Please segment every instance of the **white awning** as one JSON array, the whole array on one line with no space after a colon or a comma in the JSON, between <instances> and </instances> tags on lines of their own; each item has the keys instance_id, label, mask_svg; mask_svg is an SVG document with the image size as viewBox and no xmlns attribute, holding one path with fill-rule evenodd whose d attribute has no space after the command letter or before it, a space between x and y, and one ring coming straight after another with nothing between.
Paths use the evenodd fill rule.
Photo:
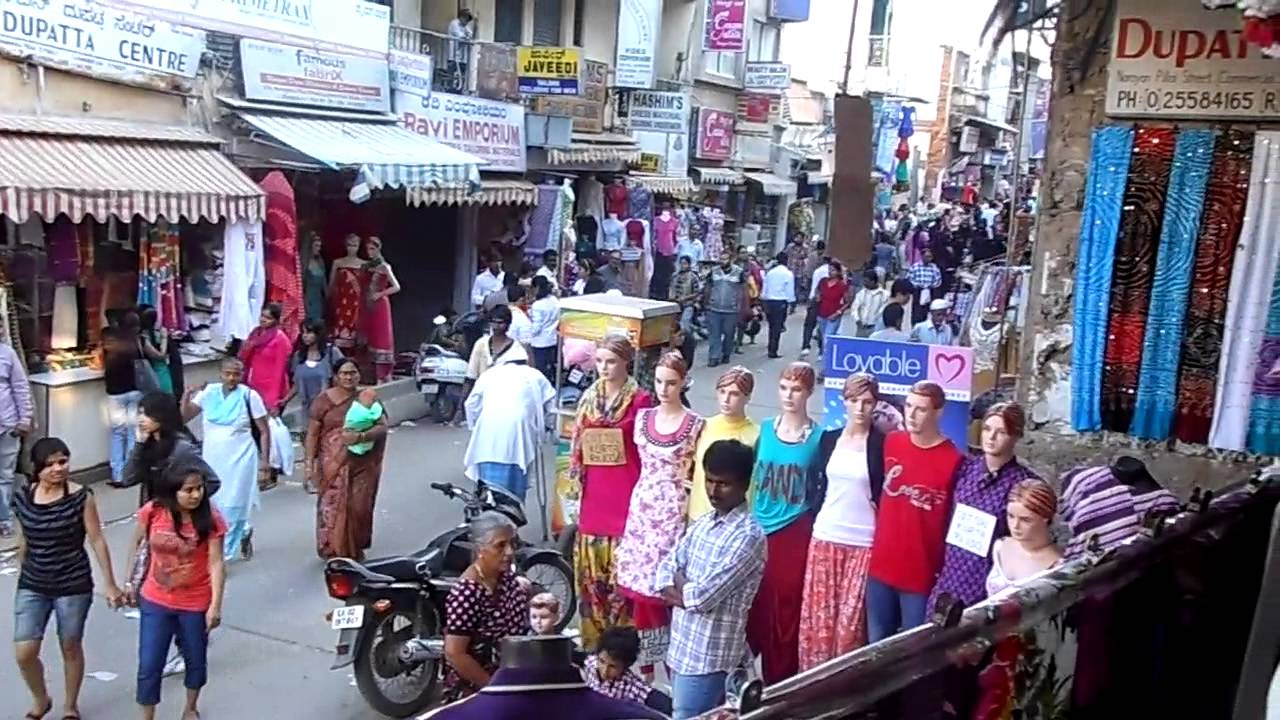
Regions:
<instances>
[{"instance_id":1,"label":"white awning","mask_svg":"<svg viewBox=\"0 0 1280 720\"><path fill-rule=\"evenodd\" d=\"M454 187L424 188L420 187L408 188L406 192L406 203L411 206L428 205L452 206L461 205L495 206L506 205L537 205L538 191L536 184L524 180L510 179L483 178L478 192L472 193L468 188Z\"/></svg>"},{"instance_id":2,"label":"white awning","mask_svg":"<svg viewBox=\"0 0 1280 720\"><path fill-rule=\"evenodd\" d=\"M742 172L729 168L695 166L692 168L698 175L699 182L702 184L715 185L728 185L741 184L745 181Z\"/></svg>"},{"instance_id":3,"label":"white awning","mask_svg":"<svg viewBox=\"0 0 1280 720\"><path fill-rule=\"evenodd\" d=\"M748 181L759 184L766 195L777 196L793 195L797 194L797 184L795 180L779 176L772 173L756 172L745 172L744 175Z\"/></svg>"},{"instance_id":4,"label":"white awning","mask_svg":"<svg viewBox=\"0 0 1280 720\"><path fill-rule=\"evenodd\" d=\"M252 126L281 142L333 169L359 169L372 187L473 187L479 184L479 170L484 160L388 122L364 122L301 116L276 115L239 111L238 116Z\"/></svg>"},{"instance_id":5,"label":"white awning","mask_svg":"<svg viewBox=\"0 0 1280 720\"><path fill-rule=\"evenodd\" d=\"M639 185L655 193L674 195L689 195L697 191L697 187L688 176L663 176L634 173L628 176L629 182Z\"/></svg>"}]
</instances>

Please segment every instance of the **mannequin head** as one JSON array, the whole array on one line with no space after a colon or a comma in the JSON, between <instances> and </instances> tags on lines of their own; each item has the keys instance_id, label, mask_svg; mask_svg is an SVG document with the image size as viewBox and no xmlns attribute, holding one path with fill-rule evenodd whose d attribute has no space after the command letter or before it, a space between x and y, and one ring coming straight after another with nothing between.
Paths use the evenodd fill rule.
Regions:
<instances>
[{"instance_id":1,"label":"mannequin head","mask_svg":"<svg viewBox=\"0 0 1280 720\"><path fill-rule=\"evenodd\" d=\"M846 411L847 419L846 428L864 433L868 432L872 426L873 414L878 398L878 383L873 376L863 373L855 373L846 378L842 391L842 396Z\"/></svg>"},{"instance_id":2,"label":"mannequin head","mask_svg":"<svg viewBox=\"0 0 1280 720\"><path fill-rule=\"evenodd\" d=\"M618 384L625 380L628 374L628 366L634 355L634 348L627 338L615 336L608 336L598 342L595 357L596 370L599 378L609 383Z\"/></svg>"},{"instance_id":3,"label":"mannequin head","mask_svg":"<svg viewBox=\"0 0 1280 720\"><path fill-rule=\"evenodd\" d=\"M561 609L559 599L552 593L543 592L533 596L530 601L530 626L535 635L556 635L555 626L559 618Z\"/></svg>"},{"instance_id":4,"label":"mannequin head","mask_svg":"<svg viewBox=\"0 0 1280 720\"><path fill-rule=\"evenodd\" d=\"M805 362L794 362L783 371L780 377L778 387L780 407L784 414L807 415L807 404L816 382L816 374L813 367Z\"/></svg>"},{"instance_id":5,"label":"mannequin head","mask_svg":"<svg viewBox=\"0 0 1280 720\"><path fill-rule=\"evenodd\" d=\"M1050 525L1057 510L1057 496L1051 485L1040 479L1027 479L1015 485L1009 493L1006 512L1011 538L1026 548L1032 550L1044 547L1052 543Z\"/></svg>"},{"instance_id":6,"label":"mannequin head","mask_svg":"<svg viewBox=\"0 0 1280 720\"><path fill-rule=\"evenodd\" d=\"M913 385L905 400L904 420L907 430L912 436L928 440L937 436L939 423L945 401L945 394L941 387L934 382L922 381Z\"/></svg>"},{"instance_id":7,"label":"mannequin head","mask_svg":"<svg viewBox=\"0 0 1280 720\"><path fill-rule=\"evenodd\" d=\"M655 396L662 405L672 407L682 407L681 397L688 371L688 366L680 353L672 351L662 355L655 368L654 383Z\"/></svg>"},{"instance_id":8,"label":"mannequin head","mask_svg":"<svg viewBox=\"0 0 1280 720\"><path fill-rule=\"evenodd\" d=\"M323 257L323 241L319 234L312 232L309 237L310 238L308 246L311 259L319 259Z\"/></svg>"},{"instance_id":9,"label":"mannequin head","mask_svg":"<svg viewBox=\"0 0 1280 720\"><path fill-rule=\"evenodd\" d=\"M371 260L382 260L381 252L382 246L382 242L380 238L376 236L370 236L365 240L364 247L366 256Z\"/></svg>"},{"instance_id":10,"label":"mannequin head","mask_svg":"<svg viewBox=\"0 0 1280 720\"><path fill-rule=\"evenodd\" d=\"M751 371L742 366L734 366L722 374L716 384L717 393L718 409L721 414L729 418L741 420L746 417L745 411L754 389L754 376Z\"/></svg>"},{"instance_id":11,"label":"mannequin head","mask_svg":"<svg viewBox=\"0 0 1280 720\"><path fill-rule=\"evenodd\" d=\"M354 257L358 255L361 243L359 236L353 233L346 236L344 240L344 245L347 257Z\"/></svg>"},{"instance_id":12,"label":"mannequin head","mask_svg":"<svg viewBox=\"0 0 1280 720\"><path fill-rule=\"evenodd\" d=\"M999 403L994 405L985 413L982 428L981 441L984 454L990 459L1007 460L1014 455L1016 443L1021 439L1025 430L1026 418L1023 408L1018 403Z\"/></svg>"}]
</instances>

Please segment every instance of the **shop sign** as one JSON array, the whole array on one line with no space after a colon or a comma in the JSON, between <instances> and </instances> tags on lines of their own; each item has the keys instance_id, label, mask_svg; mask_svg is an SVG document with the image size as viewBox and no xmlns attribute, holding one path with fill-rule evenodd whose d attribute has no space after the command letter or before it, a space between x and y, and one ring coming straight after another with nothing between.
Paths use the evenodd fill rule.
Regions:
<instances>
[{"instance_id":1,"label":"shop sign","mask_svg":"<svg viewBox=\"0 0 1280 720\"><path fill-rule=\"evenodd\" d=\"M746 21L747 15L746 0L705 0L705 21L703 39L703 51L740 53L746 51Z\"/></svg>"},{"instance_id":2,"label":"shop sign","mask_svg":"<svg viewBox=\"0 0 1280 720\"><path fill-rule=\"evenodd\" d=\"M1263 57L1260 47L1243 39L1238 13L1205 10L1198 0L1118 0L1112 36L1106 98L1106 114L1126 117L1263 119L1280 117L1280 72L1276 60Z\"/></svg>"},{"instance_id":3,"label":"shop sign","mask_svg":"<svg viewBox=\"0 0 1280 720\"><path fill-rule=\"evenodd\" d=\"M489 99L503 101L515 101L520 99L516 73L517 52L514 46L496 43L479 43L473 47L477 65L476 80L476 91L479 96Z\"/></svg>"},{"instance_id":4,"label":"shop sign","mask_svg":"<svg viewBox=\"0 0 1280 720\"><path fill-rule=\"evenodd\" d=\"M771 137L767 135L751 135L738 133L736 137L736 141L734 145L735 161L733 165L751 168L768 168L771 164L772 149L773 145Z\"/></svg>"},{"instance_id":5,"label":"shop sign","mask_svg":"<svg viewBox=\"0 0 1280 720\"><path fill-rule=\"evenodd\" d=\"M765 124L769 122L772 116L772 106L775 99L767 95L755 94L745 94L738 97L738 119L742 122L754 124Z\"/></svg>"},{"instance_id":6,"label":"shop sign","mask_svg":"<svg viewBox=\"0 0 1280 720\"><path fill-rule=\"evenodd\" d=\"M584 60L581 90L581 94L577 96L546 96L535 98L533 105L534 111L541 114L571 117L573 122L573 130L581 132L598 133L603 131L605 106L607 94L609 65L604 62Z\"/></svg>"},{"instance_id":7,"label":"shop sign","mask_svg":"<svg viewBox=\"0 0 1280 720\"><path fill-rule=\"evenodd\" d=\"M803 22L809 20L810 0L770 0L769 16L774 19L785 22Z\"/></svg>"},{"instance_id":8,"label":"shop sign","mask_svg":"<svg viewBox=\"0 0 1280 720\"><path fill-rule=\"evenodd\" d=\"M638 163L633 166L633 169L641 173L656 174L661 174L663 154L647 152L642 152Z\"/></svg>"},{"instance_id":9,"label":"shop sign","mask_svg":"<svg viewBox=\"0 0 1280 720\"><path fill-rule=\"evenodd\" d=\"M523 94L540 95L578 95L580 90L581 51L577 48L563 47L546 47L520 46L517 53L517 71L519 92Z\"/></svg>"},{"instance_id":10,"label":"shop sign","mask_svg":"<svg viewBox=\"0 0 1280 720\"><path fill-rule=\"evenodd\" d=\"M33 0L29 2L4 2L0 9L0 46L12 53L30 57L50 66L123 80L134 80L156 75L167 75L194 78L207 40L203 31L158 20L145 13L109 7L90 0L53 4L46 0Z\"/></svg>"},{"instance_id":11,"label":"shop sign","mask_svg":"<svg viewBox=\"0 0 1280 720\"><path fill-rule=\"evenodd\" d=\"M791 87L790 65L779 62L760 62L750 61L745 64L744 88L756 92L780 94L784 93Z\"/></svg>"},{"instance_id":12,"label":"shop sign","mask_svg":"<svg viewBox=\"0 0 1280 720\"><path fill-rule=\"evenodd\" d=\"M430 98L433 78L433 60L431 56L392 50L389 55L390 74L390 85L393 95L393 107L397 113L413 102L405 97L402 101L402 96L416 97L420 101Z\"/></svg>"},{"instance_id":13,"label":"shop sign","mask_svg":"<svg viewBox=\"0 0 1280 720\"><path fill-rule=\"evenodd\" d=\"M410 95L409 99L418 101L418 105L401 108L400 103L401 93L397 93L397 111L402 127L486 160L489 164L483 167L484 171L525 172L526 166L525 109L522 105L493 101L474 97L435 92L428 99Z\"/></svg>"},{"instance_id":14,"label":"shop sign","mask_svg":"<svg viewBox=\"0 0 1280 720\"><path fill-rule=\"evenodd\" d=\"M973 374L973 352L971 348L861 339L842 336L832 336L823 354L824 402L826 413L822 423L826 429L842 428L846 420L845 406L840 395L845 379L853 373L867 373L877 378L881 397L901 410L906 396L914 382L925 381L937 383L943 389L946 399L940 423L942 432L960 447L967 441Z\"/></svg>"},{"instance_id":15,"label":"shop sign","mask_svg":"<svg viewBox=\"0 0 1280 720\"><path fill-rule=\"evenodd\" d=\"M388 50L391 13L390 7L365 0L112 0L113 5L133 7L169 22L246 37L300 44L310 47L355 49L384 57Z\"/></svg>"},{"instance_id":16,"label":"shop sign","mask_svg":"<svg viewBox=\"0 0 1280 720\"><path fill-rule=\"evenodd\" d=\"M659 160L658 168L643 171L676 177L688 175L689 128L691 113L691 100L688 92L665 92L644 90L628 92L627 111L631 131L644 155L655 155ZM642 166L647 161L642 154Z\"/></svg>"},{"instance_id":17,"label":"shop sign","mask_svg":"<svg viewBox=\"0 0 1280 720\"><path fill-rule=\"evenodd\" d=\"M617 50L615 60L615 86L620 87L645 89L653 85L658 34L661 28L662 0L620 0L617 36Z\"/></svg>"},{"instance_id":18,"label":"shop sign","mask_svg":"<svg viewBox=\"0 0 1280 720\"><path fill-rule=\"evenodd\" d=\"M352 110L389 112L390 108L389 69L386 57L379 58L331 53L243 38L241 42L241 56L246 98L250 99Z\"/></svg>"},{"instance_id":19,"label":"shop sign","mask_svg":"<svg viewBox=\"0 0 1280 720\"><path fill-rule=\"evenodd\" d=\"M707 108L700 108L698 112L698 140L695 157L699 159L730 161L733 155L734 139L734 118L732 114L723 111Z\"/></svg>"}]
</instances>

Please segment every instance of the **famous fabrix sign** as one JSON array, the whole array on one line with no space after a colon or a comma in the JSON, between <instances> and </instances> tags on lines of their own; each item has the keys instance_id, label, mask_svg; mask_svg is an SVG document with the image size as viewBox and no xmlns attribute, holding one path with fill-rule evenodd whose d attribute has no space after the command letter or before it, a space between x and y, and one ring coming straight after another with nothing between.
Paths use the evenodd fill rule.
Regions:
<instances>
[{"instance_id":1,"label":"famous fabrix sign","mask_svg":"<svg viewBox=\"0 0 1280 720\"><path fill-rule=\"evenodd\" d=\"M265 42L246 38L241 40L241 56L246 98L251 99L339 109L390 112L389 66L386 57L378 58L332 53Z\"/></svg>"},{"instance_id":2,"label":"famous fabrix sign","mask_svg":"<svg viewBox=\"0 0 1280 720\"><path fill-rule=\"evenodd\" d=\"M960 448L967 448L973 369L973 352L970 348L884 341L836 336L826 338L824 350L824 427L831 429L844 427L846 412L841 393L845 379L851 374L864 373L877 378L881 396L900 410L912 385L920 381L936 382L944 390L946 397L941 423L941 430Z\"/></svg>"},{"instance_id":3,"label":"famous fabrix sign","mask_svg":"<svg viewBox=\"0 0 1280 720\"><path fill-rule=\"evenodd\" d=\"M0 3L0 45L10 54L28 56L50 66L118 80L131 81L157 75L191 78L196 75L206 40L204 31L159 21L146 14L104 5L90 0L55 2L48 0L8 0Z\"/></svg>"}]
</instances>

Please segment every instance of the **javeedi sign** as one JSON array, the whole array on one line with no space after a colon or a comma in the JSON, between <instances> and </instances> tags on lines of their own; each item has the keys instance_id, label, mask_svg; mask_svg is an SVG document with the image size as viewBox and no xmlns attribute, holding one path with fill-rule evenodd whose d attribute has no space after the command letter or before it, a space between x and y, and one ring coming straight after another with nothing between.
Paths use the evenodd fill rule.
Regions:
<instances>
[{"instance_id":1,"label":"javeedi sign","mask_svg":"<svg viewBox=\"0 0 1280 720\"><path fill-rule=\"evenodd\" d=\"M517 62L517 72L519 89L522 94L555 95L578 95L580 91L580 52L579 48L557 47L536 47L522 46L518 49Z\"/></svg>"},{"instance_id":2,"label":"javeedi sign","mask_svg":"<svg viewBox=\"0 0 1280 720\"><path fill-rule=\"evenodd\" d=\"M947 402L942 415L941 429L961 450L967 447L973 371L973 353L971 348L884 341L838 336L826 338L823 356L825 427L831 429L843 427L847 416L841 394L844 381L850 374L865 373L873 376L878 380L881 396L901 410L904 399L913 384L920 381L931 381L940 385L946 394Z\"/></svg>"}]
</instances>

